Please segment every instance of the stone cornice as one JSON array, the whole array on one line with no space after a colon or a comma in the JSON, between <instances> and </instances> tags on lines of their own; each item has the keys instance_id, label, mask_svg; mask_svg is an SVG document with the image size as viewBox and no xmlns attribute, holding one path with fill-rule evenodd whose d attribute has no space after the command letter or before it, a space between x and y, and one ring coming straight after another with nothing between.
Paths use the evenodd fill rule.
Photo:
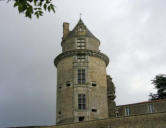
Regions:
<instances>
[{"instance_id":1,"label":"stone cornice","mask_svg":"<svg viewBox=\"0 0 166 128\"><path fill-rule=\"evenodd\" d=\"M106 62L106 66L107 66L109 62L109 58L104 54L98 51L92 50L83 49L79 50L81 49L75 49L77 50L72 50L64 52L60 54L55 58L54 63L56 67L58 63L58 62L64 58L71 56L73 56L79 54L84 54L90 56L94 56L99 58L103 60L104 60L105 64Z\"/></svg>"}]
</instances>

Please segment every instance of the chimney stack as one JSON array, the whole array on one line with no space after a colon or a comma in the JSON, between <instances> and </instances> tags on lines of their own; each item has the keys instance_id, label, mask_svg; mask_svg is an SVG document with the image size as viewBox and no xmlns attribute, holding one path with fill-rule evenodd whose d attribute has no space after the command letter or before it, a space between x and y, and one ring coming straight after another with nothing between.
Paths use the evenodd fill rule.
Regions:
<instances>
[{"instance_id":1,"label":"chimney stack","mask_svg":"<svg viewBox=\"0 0 166 128\"><path fill-rule=\"evenodd\" d=\"M69 32L69 23L64 22L63 25L63 38L64 40L67 36Z\"/></svg>"}]
</instances>

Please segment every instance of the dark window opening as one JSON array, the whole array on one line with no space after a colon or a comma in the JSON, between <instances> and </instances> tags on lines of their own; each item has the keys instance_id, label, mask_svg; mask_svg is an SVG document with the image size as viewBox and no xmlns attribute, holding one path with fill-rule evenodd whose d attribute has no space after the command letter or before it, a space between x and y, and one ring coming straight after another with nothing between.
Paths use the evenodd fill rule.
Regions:
<instances>
[{"instance_id":1,"label":"dark window opening","mask_svg":"<svg viewBox=\"0 0 166 128\"><path fill-rule=\"evenodd\" d=\"M78 69L78 84L85 84L86 78L85 69Z\"/></svg>"},{"instance_id":2,"label":"dark window opening","mask_svg":"<svg viewBox=\"0 0 166 128\"><path fill-rule=\"evenodd\" d=\"M66 86L70 86L71 85L70 81L67 81L66 84Z\"/></svg>"},{"instance_id":3,"label":"dark window opening","mask_svg":"<svg viewBox=\"0 0 166 128\"><path fill-rule=\"evenodd\" d=\"M61 89L61 85L60 84L58 88Z\"/></svg>"},{"instance_id":4,"label":"dark window opening","mask_svg":"<svg viewBox=\"0 0 166 128\"><path fill-rule=\"evenodd\" d=\"M96 86L96 82L92 82L92 86Z\"/></svg>"},{"instance_id":5,"label":"dark window opening","mask_svg":"<svg viewBox=\"0 0 166 128\"><path fill-rule=\"evenodd\" d=\"M97 109L92 109L92 112L97 112Z\"/></svg>"},{"instance_id":6,"label":"dark window opening","mask_svg":"<svg viewBox=\"0 0 166 128\"><path fill-rule=\"evenodd\" d=\"M86 108L86 99L85 94L78 94L78 109L81 110L85 110Z\"/></svg>"},{"instance_id":7,"label":"dark window opening","mask_svg":"<svg viewBox=\"0 0 166 128\"><path fill-rule=\"evenodd\" d=\"M85 116L84 118L84 116L80 116L79 119L79 121L84 121Z\"/></svg>"}]
</instances>

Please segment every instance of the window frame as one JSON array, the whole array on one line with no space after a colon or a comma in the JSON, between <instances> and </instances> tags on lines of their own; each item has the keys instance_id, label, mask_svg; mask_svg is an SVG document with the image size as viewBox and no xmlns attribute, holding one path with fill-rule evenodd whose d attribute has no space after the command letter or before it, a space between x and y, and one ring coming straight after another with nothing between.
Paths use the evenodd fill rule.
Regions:
<instances>
[{"instance_id":1,"label":"window frame","mask_svg":"<svg viewBox=\"0 0 166 128\"><path fill-rule=\"evenodd\" d=\"M125 116L130 116L130 108L129 107L125 107Z\"/></svg>"},{"instance_id":2,"label":"window frame","mask_svg":"<svg viewBox=\"0 0 166 128\"><path fill-rule=\"evenodd\" d=\"M86 84L86 69L84 68L79 68L77 71L77 83L81 85L84 84Z\"/></svg>"},{"instance_id":3,"label":"window frame","mask_svg":"<svg viewBox=\"0 0 166 128\"><path fill-rule=\"evenodd\" d=\"M153 104L148 104L148 113L153 113L154 111L154 109Z\"/></svg>"},{"instance_id":4,"label":"window frame","mask_svg":"<svg viewBox=\"0 0 166 128\"><path fill-rule=\"evenodd\" d=\"M77 49L85 49L86 47L86 43L84 42L86 42L84 38L78 38L76 42L76 45Z\"/></svg>"},{"instance_id":5,"label":"window frame","mask_svg":"<svg viewBox=\"0 0 166 128\"><path fill-rule=\"evenodd\" d=\"M86 110L86 95L84 94L78 94L78 110Z\"/></svg>"},{"instance_id":6,"label":"window frame","mask_svg":"<svg viewBox=\"0 0 166 128\"><path fill-rule=\"evenodd\" d=\"M77 54L77 62L85 62L86 58L86 55L84 54Z\"/></svg>"}]
</instances>

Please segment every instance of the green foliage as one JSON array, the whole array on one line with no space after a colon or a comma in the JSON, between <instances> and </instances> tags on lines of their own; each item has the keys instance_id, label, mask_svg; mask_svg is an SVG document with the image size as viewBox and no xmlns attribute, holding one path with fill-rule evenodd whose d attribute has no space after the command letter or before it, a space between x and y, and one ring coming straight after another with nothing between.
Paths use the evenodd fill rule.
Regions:
<instances>
[{"instance_id":1,"label":"green foliage","mask_svg":"<svg viewBox=\"0 0 166 128\"><path fill-rule=\"evenodd\" d=\"M162 75L156 75L154 79L152 81L153 86L154 85L157 90L157 94L153 94L151 92L149 96L151 97L151 100L161 99L165 99L166 97L166 75L164 74L160 74Z\"/></svg>"},{"instance_id":2,"label":"green foliage","mask_svg":"<svg viewBox=\"0 0 166 128\"><path fill-rule=\"evenodd\" d=\"M19 12L20 13L24 13L26 17L31 18L32 18L32 15L34 15L38 18L43 15L43 12L46 11L51 12L51 11L55 13L55 7L52 3L52 0L13 0L15 1L14 3L14 7L17 7ZM12 0L7 0L10 1Z\"/></svg>"}]
</instances>

